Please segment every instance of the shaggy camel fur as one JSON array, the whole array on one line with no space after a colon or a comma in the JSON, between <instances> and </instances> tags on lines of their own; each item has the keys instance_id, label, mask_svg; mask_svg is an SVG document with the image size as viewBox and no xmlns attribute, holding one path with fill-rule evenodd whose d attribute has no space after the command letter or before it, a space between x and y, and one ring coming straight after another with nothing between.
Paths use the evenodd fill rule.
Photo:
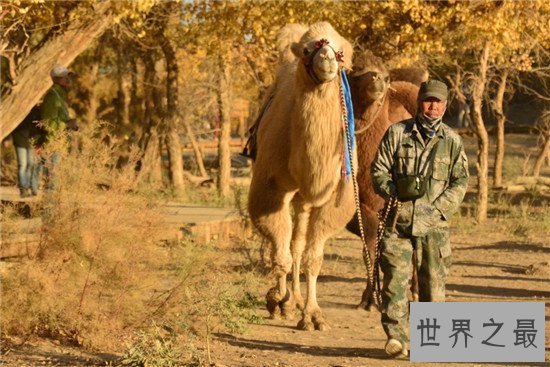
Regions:
<instances>
[{"instance_id":1,"label":"shaggy camel fur","mask_svg":"<svg viewBox=\"0 0 550 367\"><path fill-rule=\"evenodd\" d=\"M297 327L304 330L324 330L328 328L317 301L316 292L317 279L323 260L323 250L326 239L345 226L354 213L353 186L344 178L341 182L342 155L344 147L339 87L340 83L339 67L350 68L352 57L352 46L325 21L310 26L297 42L290 43L288 28L284 30L279 50L290 47L296 61L290 63L284 63L280 66L270 104L263 114L257 133L257 153L249 195L249 212L253 223L271 244L273 271L278 283L266 296L268 310L273 318L280 312L283 317L292 318L297 304L302 310L302 317ZM301 295L299 284L300 265L302 254L307 286L305 305ZM287 290L287 274L292 270L293 274L292 291ZM316 82L305 67L309 63L316 76ZM291 215L291 204L293 208L294 219ZM329 43L319 42L325 38Z\"/></svg>"},{"instance_id":2,"label":"shaggy camel fur","mask_svg":"<svg viewBox=\"0 0 550 367\"><path fill-rule=\"evenodd\" d=\"M384 200L375 193L370 173L372 164L379 144L388 127L392 124L415 115L417 106L418 87L408 82L398 81L390 83L389 73L380 59L367 50L356 55L354 62L354 70L349 81L352 94L356 127L357 148L359 165L358 178L362 216L368 248L373 260L378 224L377 212L384 207ZM367 286L363 294L361 302L358 307L368 309L374 305L373 288L367 281ZM356 218L348 224L347 228L354 233L360 235Z\"/></svg>"}]
</instances>

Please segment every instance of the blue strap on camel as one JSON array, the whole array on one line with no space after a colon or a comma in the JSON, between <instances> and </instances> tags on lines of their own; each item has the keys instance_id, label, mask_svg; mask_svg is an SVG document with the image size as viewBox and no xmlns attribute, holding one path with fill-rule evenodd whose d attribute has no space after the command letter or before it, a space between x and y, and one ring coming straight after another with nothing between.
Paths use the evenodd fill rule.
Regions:
<instances>
[{"instance_id":1,"label":"blue strap on camel","mask_svg":"<svg viewBox=\"0 0 550 367\"><path fill-rule=\"evenodd\" d=\"M346 121L350 139L351 149L348 149L348 143L346 133L344 129L343 133L344 139L344 151L345 161L343 164L344 166L342 172L348 180L351 174L351 162L350 151L352 152L355 146L355 126L352 101L350 89L346 74L343 68L341 68L340 73L342 86L341 87L342 92L346 110Z\"/></svg>"}]
</instances>

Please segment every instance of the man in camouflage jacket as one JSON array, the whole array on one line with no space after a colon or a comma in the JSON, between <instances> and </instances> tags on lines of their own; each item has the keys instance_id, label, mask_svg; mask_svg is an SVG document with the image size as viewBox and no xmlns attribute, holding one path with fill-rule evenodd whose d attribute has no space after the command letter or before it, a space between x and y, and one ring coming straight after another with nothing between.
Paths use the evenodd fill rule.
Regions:
<instances>
[{"instance_id":1,"label":"man in camouflage jacket","mask_svg":"<svg viewBox=\"0 0 550 367\"><path fill-rule=\"evenodd\" d=\"M412 271L412 259L413 249L417 250L417 266L419 285L419 300L426 302L440 302L445 300L445 284L451 261L451 248L449 237L448 220L457 210L465 195L469 175L467 159L460 136L442 122L447 102L447 86L438 80L430 80L421 84L418 99L418 114L413 118L396 123L389 128L379 146L372 168L373 181L377 193L386 199L397 195L402 204L394 223L387 223L382 240L380 265L384 276L382 292L382 323L388 338L385 349L388 355L395 357L408 355L408 307L407 290ZM425 192L415 192L421 196L412 199L401 184L403 180L412 182L412 192L425 182Z\"/></svg>"}]
</instances>

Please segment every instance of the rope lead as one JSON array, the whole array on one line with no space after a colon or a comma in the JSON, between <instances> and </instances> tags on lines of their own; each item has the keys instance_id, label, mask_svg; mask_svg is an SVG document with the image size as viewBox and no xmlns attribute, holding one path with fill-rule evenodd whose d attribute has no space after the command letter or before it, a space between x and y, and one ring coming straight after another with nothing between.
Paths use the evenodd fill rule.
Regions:
<instances>
[{"instance_id":1,"label":"rope lead","mask_svg":"<svg viewBox=\"0 0 550 367\"><path fill-rule=\"evenodd\" d=\"M382 305L381 298L379 276L379 270L374 270L373 265L367 245L360 206L358 187L353 161L351 138L347 122L347 111L342 83L340 83L340 99L342 111L342 121L346 139L347 147L350 163L356 209L361 238L363 245L363 257L367 270L367 277L369 282L373 288L373 292L377 303L381 306ZM379 242L377 239L376 250L375 248L376 257L378 257L380 252L379 247ZM378 261L374 264L378 267ZM340 178L345 180L345 177Z\"/></svg>"}]
</instances>

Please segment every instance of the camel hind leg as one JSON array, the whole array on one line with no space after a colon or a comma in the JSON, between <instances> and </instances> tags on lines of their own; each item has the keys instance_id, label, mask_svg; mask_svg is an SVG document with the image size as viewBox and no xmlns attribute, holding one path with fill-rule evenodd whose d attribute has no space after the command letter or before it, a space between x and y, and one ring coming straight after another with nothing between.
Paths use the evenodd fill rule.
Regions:
<instances>
[{"instance_id":1,"label":"camel hind leg","mask_svg":"<svg viewBox=\"0 0 550 367\"><path fill-rule=\"evenodd\" d=\"M290 202L295 192L276 191L276 185L253 181L249 195L249 211L252 221L261 234L269 240L271 245L272 272L277 281L276 286L269 290L266 296L267 307L271 318L277 318L281 313L285 316L295 312L287 307L294 302L292 295L288 290L286 278L291 269L292 263L292 258L290 250L290 244L292 232L292 224L290 212Z\"/></svg>"},{"instance_id":2,"label":"camel hind leg","mask_svg":"<svg viewBox=\"0 0 550 367\"><path fill-rule=\"evenodd\" d=\"M364 205L361 205L361 211L363 222L363 226L368 249L370 256L372 266L374 266L375 258L375 249L377 236L377 232L379 221L376 212ZM376 301L374 297L374 283L372 285L367 275L367 283L362 295L361 300L357 308L369 311L373 310L376 306ZM357 235L360 237L359 229L357 229ZM355 220L357 222L356 217Z\"/></svg>"}]
</instances>

